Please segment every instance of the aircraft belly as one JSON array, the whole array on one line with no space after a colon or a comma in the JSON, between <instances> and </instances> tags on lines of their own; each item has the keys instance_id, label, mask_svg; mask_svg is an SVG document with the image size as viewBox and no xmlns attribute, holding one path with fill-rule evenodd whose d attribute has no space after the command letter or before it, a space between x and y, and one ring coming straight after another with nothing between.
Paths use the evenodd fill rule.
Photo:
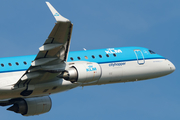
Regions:
<instances>
[{"instance_id":1,"label":"aircraft belly","mask_svg":"<svg viewBox=\"0 0 180 120\"><path fill-rule=\"evenodd\" d=\"M60 80L55 81L42 84L37 84L36 83L35 88L32 94L31 95L31 96L40 95L47 95L55 93L60 92L66 91L74 88L80 85L78 84L74 84L68 81L62 79L58 79Z\"/></svg>"},{"instance_id":2,"label":"aircraft belly","mask_svg":"<svg viewBox=\"0 0 180 120\"><path fill-rule=\"evenodd\" d=\"M143 65L134 65L137 64L133 62L129 63L129 66L125 67L123 70L123 80L128 82L129 81L134 81L143 80L159 77L169 74L169 69L170 69L168 65L166 60L164 59L152 59L150 60L146 60L145 64Z\"/></svg>"},{"instance_id":3,"label":"aircraft belly","mask_svg":"<svg viewBox=\"0 0 180 120\"><path fill-rule=\"evenodd\" d=\"M40 96L49 95L55 93L66 91L74 88L80 85L78 84L74 84L68 81L62 80L64 79L59 79L59 80L51 82L40 84L38 84L34 85L34 89L31 95L30 95L27 97ZM19 89L9 90L0 90L0 97L1 101L3 99L15 98L20 97L24 97L19 94L23 91L24 88L17 88Z\"/></svg>"},{"instance_id":4,"label":"aircraft belly","mask_svg":"<svg viewBox=\"0 0 180 120\"><path fill-rule=\"evenodd\" d=\"M98 84L105 84L123 82L128 82L133 81L144 80L159 77L166 75L170 73L170 68L168 65L168 60L162 59L150 59L145 61L145 64L138 64L136 60L134 61L130 61L124 62L126 63L121 62L114 64L115 63L105 64L101 64L102 70L102 75L99 81L98 80Z\"/></svg>"}]
</instances>

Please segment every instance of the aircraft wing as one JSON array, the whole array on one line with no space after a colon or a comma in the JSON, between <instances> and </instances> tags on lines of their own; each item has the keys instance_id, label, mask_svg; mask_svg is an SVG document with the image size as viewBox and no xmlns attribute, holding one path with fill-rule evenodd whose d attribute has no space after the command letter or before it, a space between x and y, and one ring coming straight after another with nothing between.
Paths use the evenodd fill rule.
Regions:
<instances>
[{"instance_id":1,"label":"aircraft wing","mask_svg":"<svg viewBox=\"0 0 180 120\"><path fill-rule=\"evenodd\" d=\"M23 87L28 84L36 84L51 81L62 71L65 69L65 63L67 59L68 54L70 45L71 34L73 25L70 21L59 14L49 2L46 2L47 5L51 11L57 22L56 23L53 29L48 37L44 43L39 49L39 52L34 60L35 61L32 61L31 65L25 73L19 80L15 85L14 87L17 88Z\"/></svg>"}]
</instances>

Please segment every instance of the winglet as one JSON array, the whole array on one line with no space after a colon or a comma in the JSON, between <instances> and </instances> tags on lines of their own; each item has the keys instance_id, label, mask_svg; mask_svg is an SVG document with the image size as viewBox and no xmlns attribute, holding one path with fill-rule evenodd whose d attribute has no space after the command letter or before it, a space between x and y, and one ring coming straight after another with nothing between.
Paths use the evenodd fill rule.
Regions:
<instances>
[{"instance_id":1,"label":"winglet","mask_svg":"<svg viewBox=\"0 0 180 120\"><path fill-rule=\"evenodd\" d=\"M60 15L52 5L48 2L46 2L47 5L51 11L57 22L59 21L60 22L67 22L70 21L66 18Z\"/></svg>"}]
</instances>

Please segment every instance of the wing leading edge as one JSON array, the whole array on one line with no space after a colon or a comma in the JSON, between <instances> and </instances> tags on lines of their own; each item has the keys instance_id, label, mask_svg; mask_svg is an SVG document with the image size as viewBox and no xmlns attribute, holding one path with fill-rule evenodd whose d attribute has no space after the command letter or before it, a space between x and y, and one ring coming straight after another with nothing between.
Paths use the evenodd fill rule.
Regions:
<instances>
[{"instance_id":1,"label":"wing leading edge","mask_svg":"<svg viewBox=\"0 0 180 120\"><path fill-rule=\"evenodd\" d=\"M70 42L73 25L68 19L61 16L49 2L46 2L47 5L51 11L56 20L56 23L53 29L48 37L42 46L39 48L39 52L34 60L31 64L31 65L25 73L19 80L15 85L14 88L16 88L27 87L25 93L22 93L22 95L26 96L27 92L30 88L30 86L28 89L28 86L40 83L51 81L59 74L59 72L64 70L65 68L65 62L67 61L68 51L69 53Z\"/></svg>"}]
</instances>

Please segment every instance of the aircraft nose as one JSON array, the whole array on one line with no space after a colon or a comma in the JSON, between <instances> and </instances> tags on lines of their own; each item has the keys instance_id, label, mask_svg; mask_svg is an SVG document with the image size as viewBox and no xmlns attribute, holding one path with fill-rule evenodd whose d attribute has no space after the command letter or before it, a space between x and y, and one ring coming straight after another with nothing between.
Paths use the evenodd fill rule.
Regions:
<instances>
[{"instance_id":1,"label":"aircraft nose","mask_svg":"<svg viewBox=\"0 0 180 120\"><path fill-rule=\"evenodd\" d=\"M168 66L170 67L170 71L173 72L174 72L176 68L175 67L173 63L169 61Z\"/></svg>"}]
</instances>

